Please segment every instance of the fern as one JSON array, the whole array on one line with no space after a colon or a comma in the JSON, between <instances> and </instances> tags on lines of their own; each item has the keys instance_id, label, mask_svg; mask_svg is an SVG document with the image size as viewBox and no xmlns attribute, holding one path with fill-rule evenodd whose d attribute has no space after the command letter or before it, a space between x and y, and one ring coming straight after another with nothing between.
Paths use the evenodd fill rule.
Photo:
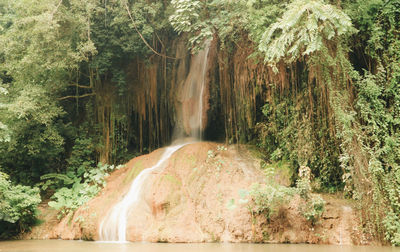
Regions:
<instances>
[{"instance_id":1,"label":"fern","mask_svg":"<svg viewBox=\"0 0 400 252\"><path fill-rule=\"evenodd\" d=\"M321 50L325 47L327 42L344 35L349 36L357 31L352 26L350 18L343 12L336 7L319 0L296 0L289 5L287 10L279 20L268 28L262 36L259 46L259 50L264 53L265 62L270 63L276 71L275 64L284 59L287 63L292 63L301 58Z\"/></svg>"},{"instance_id":2,"label":"fern","mask_svg":"<svg viewBox=\"0 0 400 252\"><path fill-rule=\"evenodd\" d=\"M65 174L51 173L47 174L46 174L40 177L41 180L56 179L63 182L66 185L70 185L74 183L74 180Z\"/></svg>"}]
</instances>

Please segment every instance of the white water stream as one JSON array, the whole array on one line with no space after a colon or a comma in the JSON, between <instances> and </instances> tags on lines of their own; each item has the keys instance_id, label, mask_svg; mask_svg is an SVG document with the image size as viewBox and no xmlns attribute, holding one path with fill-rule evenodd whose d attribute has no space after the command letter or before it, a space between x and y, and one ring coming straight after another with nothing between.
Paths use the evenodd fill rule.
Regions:
<instances>
[{"instance_id":1,"label":"white water stream","mask_svg":"<svg viewBox=\"0 0 400 252\"><path fill-rule=\"evenodd\" d=\"M201 78L202 78L200 86L199 103L198 115L199 119L199 126L198 124L199 132L199 138L201 141L202 137L202 131L204 126L203 123L203 116L204 110L203 112L204 100L204 94L205 82L207 70L207 61L209 50L210 45L210 41L206 41L205 44L203 60L202 65L202 73Z\"/></svg>"},{"instance_id":2,"label":"white water stream","mask_svg":"<svg viewBox=\"0 0 400 252\"><path fill-rule=\"evenodd\" d=\"M101 223L99 230L99 236L101 241L105 241L126 242L127 238L126 233L129 213L134 207L134 205L140 201L143 194L143 185L153 171L160 171L163 167L166 161L178 150L185 145L189 144L188 142L181 144L167 147L157 164L149 168L145 169L134 179L128 192L119 203L115 205ZM207 70L207 60L210 43L210 41L206 41L204 45L205 49L193 56L192 64L185 83L185 88L191 92L185 92L186 99L194 99L193 110L186 114L189 117L191 137L197 138L201 139L202 135L203 123L203 110L205 82Z\"/></svg>"},{"instance_id":3,"label":"white water stream","mask_svg":"<svg viewBox=\"0 0 400 252\"><path fill-rule=\"evenodd\" d=\"M201 140L202 136L202 131L204 128L204 119L203 121L205 115L204 106L205 87L207 70L207 62L210 45L212 41L205 41L204 45L204 49L198 52L198 54L192 56L190 67L190 70L187 76L181 91L182 91L180 99L181 99L183 104L181 112L183 116L183 126L185 131L187 135L197 138Z\"/></svg>"},{"instance_id":4,"label":"white water stream","mask_svg":"<svg viewBox=\"0 0 400 252\"><path fill-rule=\"evenodd\" d=\"M126 238L127 218L129 209L134 203L139 201L142 194L143 188L143 184L149 176L151 172L156 171L161 168L166 161L170 158L172 154L182 147L188 143L177 145L167 147L165 151L162 155L159 161L153 167L143 170L133 181L130 188L129 192L125 195L123 199L113 207L111 212L108 217L104 219L100 226L100 240L107 241L114 241L125 242Z\"/></svg>"}]
</instances>

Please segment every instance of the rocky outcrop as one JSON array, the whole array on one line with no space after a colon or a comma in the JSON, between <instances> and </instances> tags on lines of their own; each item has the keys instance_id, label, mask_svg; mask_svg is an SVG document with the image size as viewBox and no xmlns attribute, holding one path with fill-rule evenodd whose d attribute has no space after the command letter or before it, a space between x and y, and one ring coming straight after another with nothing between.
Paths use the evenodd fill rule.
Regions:
<instances>
[{"instance_id":1,"label":"rocky outcrop","mask_svg":"<svg viewBox=\"0 0 400 252\"><path fill-rule=\"evenodd\" d=\"M317 225L311 226L299 212L300 198L295 196L288 204L282 206L274 217L268 220L262 215L255 216L250 213L246 204L238 204L234 207L228 207L230 201L240 202L239 189L247 189L255 182L262 183L264 178L260 168L260 160L252 156L246 147L237 145L226 147L215 143L201 142L184 146L172 155L161 170L153 172L144 185L145 191L141 201L131 206L128 219L127 232L127 240L132 241L169 242L212 242L216 241L237 242L318 243L335 244L362 244L361 234L357 230L358 226L353 209L343 201L327 198L326 211ZM98 240L100 223L115 204L120 201L129 188L132 181L142 170L155 164L163 152L160 148L150 154L138 157L132 160L123 168L112 173L107 181L107 186L93 199L77 210L73 216L67 216L56 224L53 220L47 220L43 225L34 228L28 238L52 238Z\"/></svg>"}]
</instances>

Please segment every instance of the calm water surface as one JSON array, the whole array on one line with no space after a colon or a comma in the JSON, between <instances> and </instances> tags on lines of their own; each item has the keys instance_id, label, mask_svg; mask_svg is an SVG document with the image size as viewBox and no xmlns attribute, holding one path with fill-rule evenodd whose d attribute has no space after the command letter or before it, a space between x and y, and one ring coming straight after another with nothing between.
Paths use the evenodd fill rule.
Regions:
<instances>
[{"instance_id":1,"label":"calm water surface","mask_svg":"<svg viewBox=\"0 0 400 252\"><path fill-rule=\"evenodd\" d=\"M218 243L194 244L142 243L123 243L125 244L75 241L51 240L37 241L33 240L24 241L12 241L0 242L0 252L10 251L37 252L41 251L62 252L81 252L94 251L99 252L118 251L149 252L236 252L323 252L334 252L338 251L343 252L400 252L400 248L386 247L365 247L343 246L318 245L278 244L240 244Z\"/></svg>"}]
</instances>

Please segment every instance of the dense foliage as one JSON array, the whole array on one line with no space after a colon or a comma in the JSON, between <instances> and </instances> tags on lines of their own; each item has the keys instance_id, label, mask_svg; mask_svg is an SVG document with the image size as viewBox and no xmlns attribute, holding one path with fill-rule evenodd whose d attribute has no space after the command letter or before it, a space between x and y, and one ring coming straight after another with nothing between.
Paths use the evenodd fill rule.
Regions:
<instances>
[{"instance_id":1,"label":"dense foliage","mask_svg":"<svg viewBox=\"0 0 400 252\"><path fill-rule=\"evenodd\" d=\"M35 219L37 212L36 208L41 201L38 188L32 188L28 186L18 185L13 185L6 174L0 172L0 239L10 238L18 233L29 229L31 225L35 223Z\"/></svg>"},{"instance_id":2,"label":"dense foliage","mask_svg":"<svg viewBox=\"0 0 400 252\"><path fill-rule=\"evenodd\" d=\"M64 172L68 166L67 159L74 158L73 146L82 144L81 140L90 145L89 149L94 165L97 161L114 162L127 159L133 155L125 152L134 136L125 133L131 122L125 113L129 104L122 103L121 96L127 91L125 70L136 57L145 57L151 51L143 42L140 36L150 41L155 33L166 27L165 23L154 22L154 17L163 15L163 4L155 2L151 4L141 0L133 4L117 1L109 1L105 4L95 1L41 1L39 5L34 1L3 1L2 8L2 27L0 31L1 89L0 96L1 112L1 137L10 140L0 146L1 159L0 163L5 171L14 178L24 183L37 182L42 174L50 172ZM126 5L133 14L134 23L132 23L127 13ZM136 151L137 146L131 150Z\"/></svg>"},{"instance_id":3,"label":"dense foliage","mask_svg":"<svg viewBox=\"0 0 400 252\"><path fill-rule=\"evenodd\" d=\"M47 174L41 177L42 179L52 183L54 179L61 180L65 187L59 187L51 198L52 200L47 204L51 207L59 211L59 218L72 214L78 207L86 203L98 193L106 184L105 179L114 168L114 164L110 166L99 163L97 167L89 170L82 175L74 174L69 174L65 175L61 174ZM122 166L116 166L117 170ZM44 186L49 186L45 182Z\"/></svg>"},{"instance_id":4,"label":"dense foliage","mask_svg":"<svg viewBox=\"0 0 400 252\"><path fill-rule=\"evenodd\" d=\"M249 39L254 50L252 56L265 61L278 76L264 80L265 84L272 86L265 105L258 107L264 115L257 128L260 136L259 146L263 148L271 161L289 160L295 170L302 166L310 166L319 189L333 191L344 187L349 196L359 200L362 213L361 219L366 233L385 239L395 245L399 245L400 224L399 197L399 112L399 48L400 2L379 0L331 2L319 0L295 0L286 5L282 1L280 6L272 1L229 1L197 2L193 7L181 1L172 2L177 10L170 20L177 31L192 33L192 45L211 34L218 37L222 48L227 44L240 42ZM266 9L259 13L259 19L250 18L253 4ZM241 50L242 44L231 45L230 50ZM269 8L271 3L275 7L286 6L279 11L275 8ZM238 125L246 131L247 125ZM261 25L256 20L265 21ZM224 32L230 29L229 36Z\"/></svg>"},{"instance_id":5,"label":"dense foliage","mask_svg":"<svg viewBox=\"0 0 400 252\"><path fill-rule=\"evenodd\" d=\"M165 6L159 2L137 1L133 3L122 1L108 1L104 3L97 1L35 1L31 0L11 1L0 1L0 159L1 171L8 173L14 182L40 186L43 197L55 191L53 206L64 214L82 204L95 195L103 184L103 178L112 166L106 165L96 166L99 161L107 163L125 161L136 154L140 147L130 144L135 138L136 128L130 127L131 119L126 114L126 110L132 108L121 97L126 91L127 67L135 58L148 56L151 50L143 43L142 39L147 40L154 46L162 42L154 41L153 38L164 38L168 32L168 22L155 22L154 18L164 16ZM20 228L12 227L22 232L30 221L22 219ZM0 204L9 204L13 200L6 198ZM130 20L126 7L133 14ZM38 203L31 204L32 211ZM26 200L32 200L27 194Z\"/></svg>"},{"instance_id":6,"label":"dense foliage","mask_svg":"<svg viewBox=\"0 0 400 252\"><path fill-rule=\"evenodd\" d=\"M356 66L363 69L355 84L358 96L355 101L356 119L359 124L358 129L354 134L360 133L361 150L368 159L368 165L364 167L352 167L358 171L353 173L353 179L355 185L356 196L371 207L365 214L365 218L374 220L374 225L368 226L370 232L376 231L394 245L400 245L400 116L400 63L400 1L372 1L358 2L359 7L355 8L356 3L349 3L355 21L360 30L361 36L355 39L358 43L355 47L359 50L364 50L365 61ZM365 177L368 179L368 191L363 191L360 180Z\"/></svg>"},{"instance_id":7,"label":"dense foliage","mask_svg":"<svg viewBox=\"0 0 400 252\"><path fill-rule=\"evenodd\" d=\"M1 171L9 174L14 183L39 186L48 192L55 192L52 205L66 214L97 193L102 182L92 180L98 174L106 175L109 166L97 166L98 162L113 164L125 161L135 155L153 149L170 141L175 120L173 87L188 57L177 49L182 41L195 53L206 39L218 46L211 50L215 60L210 76L212 99L213 118L224 118L223 136L229 142L254 142L264 153L266 162L284 162L290 165L293 186L297 180L299 167L310 167L312 180L310 186L315 190L333 192L342 190L360 204L364 232L400 246L400 0L395 0L292 0L234 0L108 1L68 1L0 0L0 161ZM17 191L16 195L26 194L27 203L20 203L32 211L37 204L33 193L36 189L14 186L2 175L2 191ZM253 189L253 196L260 206L269 207L271 199L264 193L276 189L259 187ZM315 198L304 208L310 221L317 221L322 202ZM32 222L21 215L14 222L22 221L20 227ZM5 197L0 204L6 206L13 199ZM181 69L176 62L183 62Z\"/></svg>"}]
</instances>

